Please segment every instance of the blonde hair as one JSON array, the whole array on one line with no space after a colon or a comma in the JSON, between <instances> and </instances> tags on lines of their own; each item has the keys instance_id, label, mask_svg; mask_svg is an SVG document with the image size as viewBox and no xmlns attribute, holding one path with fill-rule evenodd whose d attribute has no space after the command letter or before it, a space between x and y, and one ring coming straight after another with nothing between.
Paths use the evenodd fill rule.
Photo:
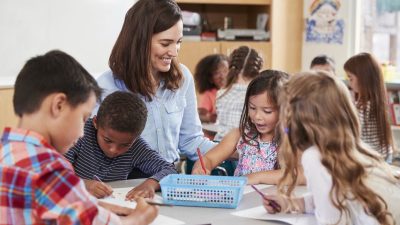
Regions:
<instances>
[{"instance_id":1,"label":"blonde hair","mask_svg":"<svg viewBox=\"0 0 400 225\"><path fill-rule=\"evenodd\" d=\"M365 148L360 139L360 126L355 107L351 101L350 94L343 82L322 71L298 74L291 78L284 88L280 97L281 106L280 119L286 133L282 136L283 142L280 154L280 162L283 163L284 174L278 184L279 193L290 199L296 182L298 171L297 167L300 153L312 146L318 147L321 155L321 163L332 176L332 188L330 192L330 198L334 206L343 214L349 217L349 211L346 206L346 200L357 200L364 206L366 211L377 219L380 224L393 224L393 217L388 211L387 205L383 198L378 195L366 185L367 172L364 165L355 157L356 153L364 155L369 158L376 164L383 164L382 159L372 150Z\"/></svg>"}]
</instances>

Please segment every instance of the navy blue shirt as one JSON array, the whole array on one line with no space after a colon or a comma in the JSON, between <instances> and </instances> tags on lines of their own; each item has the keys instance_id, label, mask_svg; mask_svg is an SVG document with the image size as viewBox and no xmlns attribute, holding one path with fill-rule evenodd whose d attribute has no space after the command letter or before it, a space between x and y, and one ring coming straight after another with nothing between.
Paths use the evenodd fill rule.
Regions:
<instances>
[{"instance_id":1,"label":"navy blue shirt","mask_svg":"<svg viewBox=\"0 0 400 225\"><path fill-rule=\"evenodd\" d=\"M107 157L101 149L97 141L97 132L90 118L86 123L84 129L84 136L64 155L74 167L76 175L84 179L93 180L93 176L97 175L103 182L107 182L119 180L126 180L130 172L134 169L138 169L142 172L149 175L153 179L159 181L165 176L169 174L177 173L173 164L168 162L162 158L160 154L154 150L139 136L126 153L123 154L114 158Z\"/></svg>"}]
</instances>

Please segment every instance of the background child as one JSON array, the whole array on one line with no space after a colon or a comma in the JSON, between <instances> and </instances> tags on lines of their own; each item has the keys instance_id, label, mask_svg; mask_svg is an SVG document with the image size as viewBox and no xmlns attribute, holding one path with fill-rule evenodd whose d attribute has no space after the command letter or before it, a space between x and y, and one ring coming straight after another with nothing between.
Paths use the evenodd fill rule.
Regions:
<instances>
[{"instance_id":1,"label":"background child","mask_svg":"<svg viewBox=\"0 0 400 225\"><path fill-rule=\"evenodd\" d=\"M332 74L332 75L336 75L335 72L335 61L330 57L326 55L319 55L315 57L314 57L312 61L311 60L310 69L313 70L321 70L326 71Z\"/></svg>"},{"instance_id":2,"label":"background child","mask_svg":"<svg viewBox=\"0 0 400 225\"><path fill-rule=\"evenodd\" d=\"M245 102L241 118L240 127L234 129L225 136L219 144L203 156L207 174L214 168L236 151L239 153L239 161L235 171L235 176L239 176L248 175L248 184L263 183L277 183L281 174L279 171L269 172L262 172L276 170L279 168L277 159L280 140L276 127L279 115L279 105L277 97L284 83L289 79L289 75L281 71L265 70L249 84L245 97ZM194 166L193 170L193 174L204 174L200 163L197 161Z\"/></svg>"},{"instance_id":3,"label":"background child","mask_svg":"<svg viewBox=\"0 0 400 225\"><path fill-rule=\"evenodd\" d=\"M76 176L71 166L60 153L64 153L82 134L84 121L89 117L101 92L96 82L88 72L72 57L60 51L51 51L42 56L34 57L27 62L17 76L13 101L15 113L20 117L18 128L5 128L1 139L0 150L0 224L121 224L149 224L157 216L157 208L149 205L142 199L138 199L138 205L135 210L124 210L120 207L114 206L113 211L122 214L130 214L121 220L114 214L97 205L97 200L87 192L81 179ZM104 202L103 206L108 206Z\"/></svg>"},{"instance_id":4,"label":"background child","mask_svg":"<svg viewBox=\"0 0 400 225\"><path fill-rule=\"evenodd\" d=\"M134 93L117 91L107 96L101 104L96 116L86 122L84 130L84 135L65 155L74 167L76 173L79 177L83 178L88 191L98 198L100 198L110 195L112 191L111 187L103 183L118 180L126 180L129 174L133 169L137 169L150 177L141 184L130 191L127 196L128 200L139 196L152 198L156 190L160 189L159 181L165 176L169 174L176 173L174 166L161 157L159 153L151 149L147 143L140 136L146 123L147 113L147 109L143 101ZM93 176L96 176L102 180L98 182Z\"/></svg>"},{"instance_id":5,"label":"background child","mask_svg":"<svg viewBox=\"0 0 400 225\"><path fill-rule=\"evenodd\" d=\"M232 52L229 59L229 71L226 86L217 92L217 97L216 106L218 122L218 131L215 137L215 141L220 141L231 129L239 127L241 113L243 108L245 95L248 84L258 75L263 64L263 60L255 50L246 46L241 46Z\"/></svg>"},{"instance_id":6,"label":"background child","mask_svg":"<svg viewBox=\"0 0 400 225\"><path fill-rule=\"evenodd\" d=\"M400 181L394 177L388 165L373 151L361 142L359 122L355 108L351 101L349 92L343 82L334 78L325 72L318 72L310 72L295 76L290 79L283 91L280 120L284 131L280 162L284 163L284 175L278 186L278 191L285 196L281 197L273 195L265 195L264 206L269 213L296 209L301 212L309 213L314 211L318 224L350 224L354 225L377 224L394 224L393 219L400 221L400 210L398 206L400 199ZM298 199L291 199L298 172L296 165L300 157L310 194ZM273 208L271 201L275 201L278 205Z\"/></svg>"},{"instance_id":7,"label":"background child","mask_svg":"<svg viewBox=\"0 0 400 225\"><path fill-rule=\"evenodd\" d=\"M209 55L200 60L196 67L194 75L195 80L196 88L199 94L198 110L201 122L210 122L214 123L216 120L216 95L218 90L224 86L226 82L226 78L228 71L228 59L225 55L219 54L212 54L214 55Z\"/></svg>"},{"instance_id":8,"label":"background child","mask_svg":"<svg viewBox=\"0 0 400 225\"><path fill-rule=\"evenodd\" d=\"M351 88L354 93L355 103L361 123L361 139L372 147L376 151L380 153L388 162L391 162L393 151L393 139L388 118L386 91L382 71L377 61L368 53L361 53L352 57L345 62L344 68L349 78L349 83Z\"/></svg>"}]
</instances>

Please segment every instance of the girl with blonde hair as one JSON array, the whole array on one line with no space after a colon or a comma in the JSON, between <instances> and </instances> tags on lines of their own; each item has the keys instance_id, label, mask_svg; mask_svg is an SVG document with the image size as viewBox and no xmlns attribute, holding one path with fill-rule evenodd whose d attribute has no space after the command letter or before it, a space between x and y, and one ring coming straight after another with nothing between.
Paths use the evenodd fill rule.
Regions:
<instances>
[{"instance_id":1,"label":"girl with blonde hair","mask_svg":"<svg viewBox=\"0 0 400 225\"><path fill-rule=\"evenodd\" d=\"M283 141L280 161L284 171L282 179L278 182L278 195L265 195L264 206L269 213L274 213L280 211L296 211L306 213L314 213L319 224L353 224L358 225L381 224L395 224L395 221L400 221L400 184L399 180L390 169L389 165L374 151L361 141L359 120L347 87L340 81L324 72L310 72L294 76L286 85L280 97L281 105L280 119L283 132ZM300 198L292 196L298 172L297 163L300 159L303 167L308 189L310 193Z\"/></svg>"}]
</instances>

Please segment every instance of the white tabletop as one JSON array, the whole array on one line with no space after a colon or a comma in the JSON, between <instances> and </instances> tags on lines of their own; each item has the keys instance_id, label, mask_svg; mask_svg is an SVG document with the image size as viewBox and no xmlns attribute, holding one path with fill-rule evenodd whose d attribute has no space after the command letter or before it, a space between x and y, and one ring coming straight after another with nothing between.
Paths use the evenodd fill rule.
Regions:
<instances>
[{"instance_id":1,"label":"white tabletop","mask_svg":"<svg viewBox=\"0 0 400 225\"><path fill-rule=\"evenodd\" d=\"M249 192L251 193L244 194L240 203L237 209L212 208L196 207L172 206L174 207L160 207L159 213L165 216L171 217L182 221L189 225L202 225L204 224L221 225L269 225L286 224L281 222L269 221L258 220L235 216L230 214L233 212L251 208L258 206L262 204L260 196L255 192ZM131 187L138 185L144 179L138 179L134 180L129 180L112 182L108 183L114 188ZM269 189L275 189L275 185L267 188L262 189L262 191ZM162 193L156 193L160 195Z\"/></svg>"}]
</instances>

